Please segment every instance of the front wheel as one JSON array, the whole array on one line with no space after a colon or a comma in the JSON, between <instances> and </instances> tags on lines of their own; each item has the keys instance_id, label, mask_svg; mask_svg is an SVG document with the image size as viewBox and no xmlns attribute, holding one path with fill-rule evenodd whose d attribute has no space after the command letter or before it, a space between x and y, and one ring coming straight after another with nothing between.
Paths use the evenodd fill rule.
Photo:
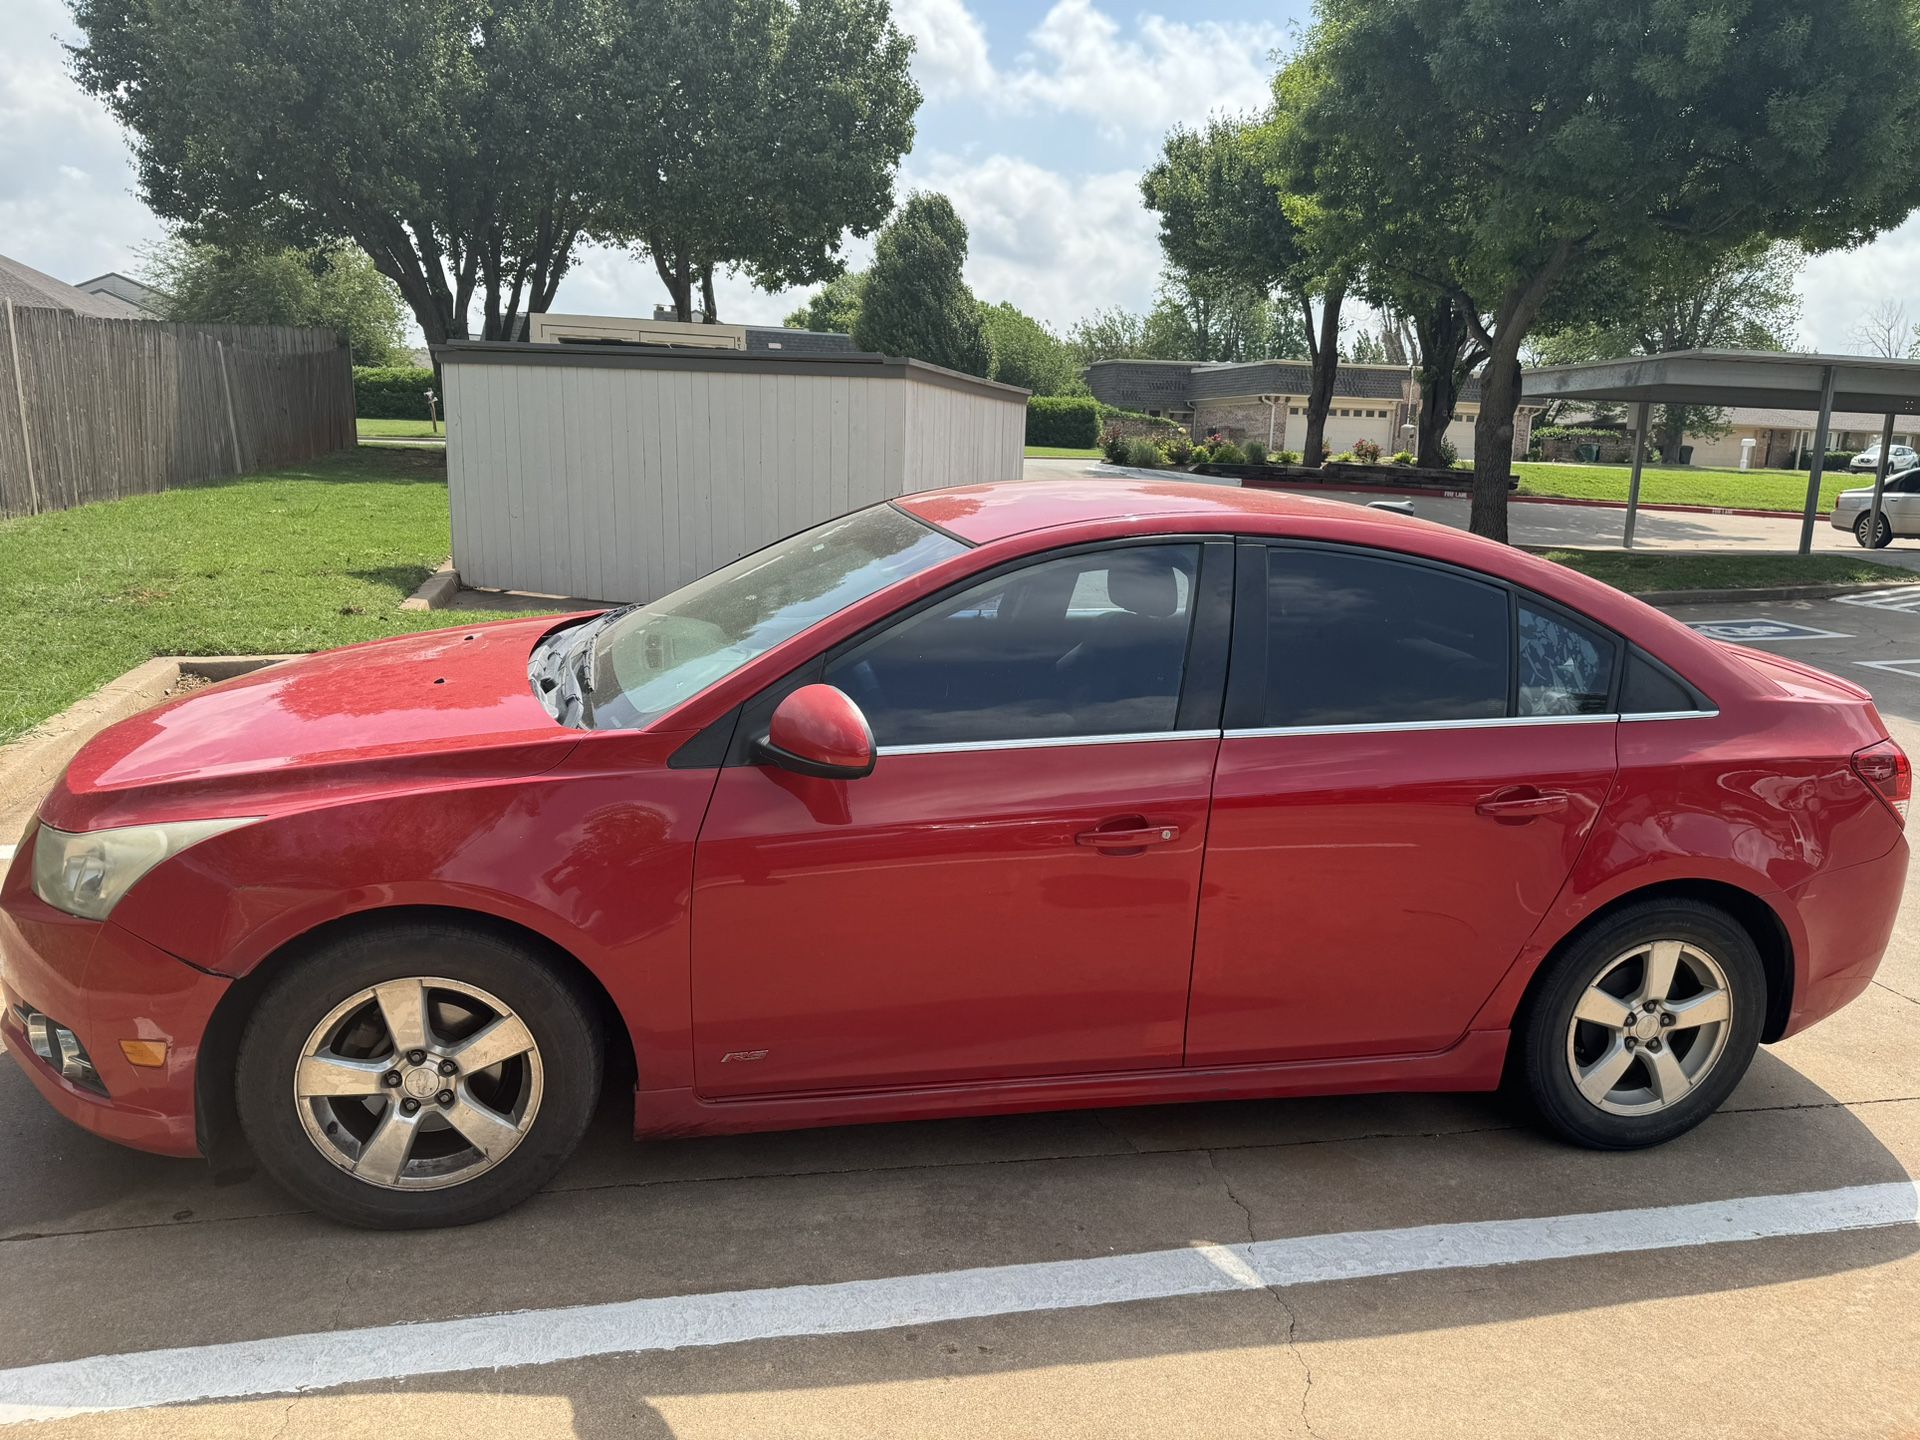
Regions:
<instances>
[{"instance_id":1,"label":"front wheel","mask_svg":"<svg viewBox=\"0 0 1920 1440\"><path fill-rule=\"evenodd\" d=\"M1765 1013L1766 984L1761 960L1749 935L1723 911L1692 900L1653 901L1626 908L1568 946L1542 976L1520 1026L1521 1068L1528 1095L1545 1124L1564 1138L1591 1148L1628 1149L1663 1143L1698 1125L1733 1092L1756 1051Z\"/></svg>"},{"instance_id":2,"label":"front wheel","mask_svg":"<svg viewBox=\"0 0 1920 1440\"><path fill-rule=\"evenodd\" d=\"M1853 528L1857 543L1864 548L1882 548L1888 545L1893 537L1889 521L1883 509L1877 531L1873 526L1873 512L1869 509L1861 514Z\"/></svg>"},{"instance_id":3,"label":"front wheel","mask_svg":"<svg viewBox=\"0 0 1920 1440\"><path fill-rule=\"evenodd\" d=\"M603 1059L600 1033L576 992L536 956L495 935L442 924L406 924L346 938L308 955L273 982L258 1003L243 1035L235 1077L237 1106L246 1138L267 1171L299 1199L335 1219L372 1228L413 1228L470 1223L500 1213L531 1195L557 1171L580 1141L598 1094Z\"/></svg>"}]
</instances>

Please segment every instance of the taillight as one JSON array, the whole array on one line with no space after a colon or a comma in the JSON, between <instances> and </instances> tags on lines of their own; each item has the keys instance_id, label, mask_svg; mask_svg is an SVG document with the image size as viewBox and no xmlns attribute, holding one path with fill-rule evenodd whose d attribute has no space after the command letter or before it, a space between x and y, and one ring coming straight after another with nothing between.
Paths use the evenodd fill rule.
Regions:
<instances>
[{"instance_id":1,"label":"taillight","mask_svg":"<svg viewBox=\"0 0 1920 1440\"><path fill-rule=\"evenodd\" d=\"M1904 823L1912 790L1912 767L1904 751L1890 738L1857 751L1852 757L1852 767L1856 774L1880 795Z\"/></svg>"}]
</instances>

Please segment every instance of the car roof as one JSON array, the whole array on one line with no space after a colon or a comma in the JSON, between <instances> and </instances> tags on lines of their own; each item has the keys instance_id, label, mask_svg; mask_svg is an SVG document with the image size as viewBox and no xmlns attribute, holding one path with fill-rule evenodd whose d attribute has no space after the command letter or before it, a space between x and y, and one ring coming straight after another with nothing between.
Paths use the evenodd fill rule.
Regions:
<instances>
[{"instance_id":1,"label":"car roof","mask_svg":"<svg viewBox=\"0 0 1920 1440\"><path fill-rule=\"evenodd\" d=\"M1231 485L1090 475L1058 480L1022 480L920 492L900 496L894 503L912 515L973 544L985 544L1034 531L1087 523L1132 519L1163 521L1175 517L1210 517L1217 527L1223 518L1257 532L1285 530L1287 521L1332 519L1425 531L1433 522L1341 501Z\"/></svg>"}]
</instances>

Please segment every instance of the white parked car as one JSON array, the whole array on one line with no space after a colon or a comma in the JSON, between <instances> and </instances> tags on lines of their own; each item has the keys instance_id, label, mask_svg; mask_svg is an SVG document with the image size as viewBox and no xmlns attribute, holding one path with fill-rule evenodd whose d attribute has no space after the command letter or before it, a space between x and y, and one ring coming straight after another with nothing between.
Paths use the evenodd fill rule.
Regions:
<instances>
[{"instance_id":1,"label":"white parked car","mask_svg":"<svg viewBox=\"0 0 1920 1440\"><path fill-rule=\"evenodd\" d=\"M1920 454L1907 445L1894 445L1890 452L1889 473L1901 472L1920 466ZM1871 473L1877 470L1879 461L1879 447L1877 444L1853 457L1850 463L1850 471Z\"/></svg>"},{"instance_id":2,"label":"white parked car","mask_svg":"<svg viewBox=\"0 0 1920 1440\"><path fill-rule=\"evenodd\" d=\"M1875 548L1888 545L1895 536L1920 536L1920 468L1909 466L1898 474L1890 473L1884 485L1879 533L1870 536L1872 492L1871 486L1842 491L1836 498L1830 519L1833 528L1852 531L1861 546Z\"/></svg>"}]
</instances>

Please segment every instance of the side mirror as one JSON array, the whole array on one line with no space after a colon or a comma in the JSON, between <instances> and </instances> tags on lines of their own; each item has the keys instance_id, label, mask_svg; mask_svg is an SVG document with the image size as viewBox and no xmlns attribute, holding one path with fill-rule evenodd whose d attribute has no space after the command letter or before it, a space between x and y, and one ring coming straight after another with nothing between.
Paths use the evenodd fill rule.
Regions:
<instances>
[{"instance_id":1,"label":"side mirror","mask_svg":"<svg viewBox=\"0 0 1920 1440\"><path fill-rule=\"evenodd\" d=\"M828 684L807 684L781 700L771 717L768 735L754 745L758 758L792 772L817 778L850 779L864 777L874 770L876 755L871 729L859 708L845 693Z\"/></svg>"}]
</instances>

